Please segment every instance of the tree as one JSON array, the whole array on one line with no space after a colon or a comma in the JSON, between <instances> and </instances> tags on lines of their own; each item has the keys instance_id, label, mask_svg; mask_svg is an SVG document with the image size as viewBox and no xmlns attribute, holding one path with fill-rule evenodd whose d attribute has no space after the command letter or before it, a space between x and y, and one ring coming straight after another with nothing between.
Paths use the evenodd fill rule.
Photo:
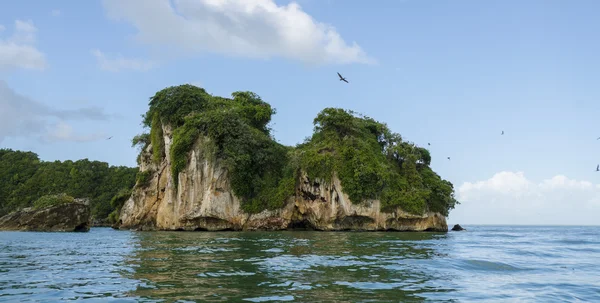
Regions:
<instances>
[{"instance_id":1,"label":"tree","mask_svg":"<svg viewBox=\"0 0 600 303\"><path fill-rule=\"evenodd\" d=\"M73 162L69 160L63 162L59 161L48 162L40 161L36 153L7 150L0 150L0 215L25 207L33 206L35 201L39 200L42 196L55 195L64 193L75 198L90 198L93 217L103 219L115 209L110 205L111 198L122 188L132 188L135 183L135 175L139 169L120 166L109 166L108 163L84 159Z\"/></svg>"}]
</instances>

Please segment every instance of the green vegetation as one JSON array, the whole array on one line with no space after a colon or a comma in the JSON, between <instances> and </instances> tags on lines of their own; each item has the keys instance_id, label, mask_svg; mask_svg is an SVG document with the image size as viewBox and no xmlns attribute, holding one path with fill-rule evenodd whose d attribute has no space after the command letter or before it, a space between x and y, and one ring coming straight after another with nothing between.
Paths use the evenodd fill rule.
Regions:
<instances>
[{"instance_id":1,"label":"green vegetation","mask_svg":"<svg viewBox=\"0 0 600 303\"><path fill-rule=\"evenodd\" d=\"M35 153L0 149L0 216L21 208L33 206L42 196L64 194L78 198L89 198L93 218L104 219L114 210L110 203L111 199L123 188L130 189L134 186L138 169L121 166L109 166L106 162L92 161L86 159L75 161L59 161L49 162L41 161Z\"/></svg>"},{"instance_id":2,"label":"green vegetation","mask_svg":"<svg viewBox=\"0 0 600 303\"><path fill-rule=\"evenodd\" d=\"M132 140L132 147L136 147L137 146L140 151L136 160L138 166L141 165L142 161L145 160L142 157L146 149L151 143L151 134L147 133L143 133L143 134L136 135Z\"/></svg>"},{"instance_id":3,"label":"green vegetation","mask_svg":"<svg viewBox=\"0 0 600 303\"><path fill-rule=\"evenodd\" d=\"M267 208L277 208L282 206L287 197L293 194L295 177L294 170L288 167L288 160L290 149L274 141L270 135L270 130L267 126L275 110L254 93L248 92L234 92L231 99L210 96L202 89L189 85L183 85L176 87L170 87L157 93L150 101L150 108L144 116L144 125L151 127L151 133L156 128L155 123L168 123L173 129L173 141L170 152L173 180L177 185L179 173L186 167L190 150L201 135L207 138L205 150L212 152L205 155L220 158L229 170L231 178L233 191L241 198L244 210L248 212L257 212ZM155 139L151 134L154 153L156 157Z\"/></svg>"},{"instance_id":4,"label":"green vegetation","mask_svg":"<svg viewBox=\"0 0 600 303\"><path fill-rule=\"evenodd\" d=\"M428 150L404 141L399 134L391 132L386 124L378 122L371 118L360 115L353 112L335 108L325 108L314 120L315 129L313 136L297 147L301 157L300 166L311 179L318 178L327 183L336 172L345 191L354 203L371 199L380 199L383 211L390 211L399 206L404 210L416 214L420 214L427 210L434 211L447 215L457 202L453 196L453 187L451 183L442 179L429 168L431 157Z\"/></svg>"},{"instance_id":5,"label":"green vegetation","mask_svg":"<svg viewBox=\"0 0 600 303\"><path fill-rule=\"evenodd\" d=\"M130 197L132 193L132 191L133 190L125 188L121 190L111 199L110 204L111 206L114 210L109 214L108 218L108 222L111 223L115 223L118 219L121 209L124 204Z\"/></svg>"},{"instance_id":6,"label":"green vegetation","mask_svg":"<svg viewBox=\"0 0 600 303\"><path fill-rule=\"evenodd\" d=\"M146 133L144 133L142 134L136 135L132 140L132 147L134 147L138 146L140 149L141 150L145 150L145 149L151 142L150 134Z\"/></svg>"},{"instance_id":7,"label":"green vegetation","mask_svg":"<svg viewBox=\"0 0 600 303\"><path fill-rule=\"evenodd\" d=\"M150 135L153 151L153 159L154 163L159 164L162 159L165 155L162 124L160 119L158 113L155 113L153 119Z\"/></svg>"},{"instance_id":8,"label":"green vegetation","mask_svg":"<svg viewBox=\"0 0 600 303\"><path fill-rule=\"evenodd\" d=\"M151 181L152 175L154 172L150 170L145 170L147 171L138 171L136 175L136 186L139 187L145 187Z\"/></svg>"},{"instance_id":9,"label":"green vegetation","mask_svg":"<svg viewBox=\"0 0 600 303\"><path fill-rule=\"evenodd\" d=\"M340 178L344 190L355 204L370 199L381 199L383 211L393 211L397 206L410 213L420 214L427 210L439 212L445 215L458 203L454 198L454 190L451 183L442 179L430 169L431 157L428 150L402 140L401 136L390 131L387 125L353 112L335 108L325 108L314 120L315 132L309 139L295 147L287 147L275 142L268 125L275 110L257 95L251 92L234 92L231 98L213 97L203 89L190 85L167 87L150 98L149 109L143 116L143 124L150 129L150 136L155 164L165 157L162 127L167 124L174 131L170 153L173 181L177 184L179 173L185 169L192 147L202 138L204 156L221 159L229 171L233 192L241 198L244 211L252 213L281 207L287 198L293 195L300 171L305 171L310 179L330 182L335 174ZM136 137L133 142L147 147L148 140Z\"/></svg>"},{"instance_id":10,"label":"green vegetation","mask_svg":"<svg viewBox=\"0 0 600 303\"><path fill-rule=\"evenodd\" d=\"M33 207L37 209L38 209L64 204L73 203L75 199L72 197L63 193L64 194L52 195L45 195L41 197L33 203Z\"/></svg>"}]
</instances>

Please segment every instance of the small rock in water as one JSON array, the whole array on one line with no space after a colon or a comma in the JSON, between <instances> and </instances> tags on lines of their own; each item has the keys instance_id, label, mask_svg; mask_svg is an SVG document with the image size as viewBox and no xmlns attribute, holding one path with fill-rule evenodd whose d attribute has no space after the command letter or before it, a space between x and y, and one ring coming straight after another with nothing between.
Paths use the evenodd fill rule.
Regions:
<instances>
[{"instance_id":1,"label":"small rock in water","mask_svg":"<svg viewBox=\"0 0 600 303\"><path fill-rule=\"evenodd\" d=\"M466 231L466 229L462 228L459 224L455 224L451 230L454 231Z\"/></svg>"},{"instance_id":2,"label":"small rock in water","mask_svg":"<svg viewBox=\"0 0 600 303\"><path fill-rule=\"evenodd\" d=\"M33 231L56 232L89 232L91 220L89 201L75 198L73 202L39 207L31 207L10 213L0 218L0 231Z\"/></svg>"}]
</instances>

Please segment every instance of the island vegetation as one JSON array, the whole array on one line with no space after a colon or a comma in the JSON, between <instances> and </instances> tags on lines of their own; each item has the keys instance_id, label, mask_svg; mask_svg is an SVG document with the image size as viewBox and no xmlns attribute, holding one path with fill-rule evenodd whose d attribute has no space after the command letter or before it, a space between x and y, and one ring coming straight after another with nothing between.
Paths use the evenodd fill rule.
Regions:
<instances>
[{"instance_id":1,"label":"island vegetation","mask_svg":"<svg viewBox=\"0 0 600 303\"><path fill-rule=\"evenodd\" d=\"M105 162L84 160L72 161L41 161L36 153L31 152L17 151L6 149L0 149L0 216L27 207L42 207L72 201L73 197L90 199L92 217L98 220L105 220L117 208L110 203L114 196L118 196L121 189L128 191L134 186L138 169L124 166L110 166Z\"/></svg>"},{"instance_id":2,"label":"island vegetation","mask_svg":"<svg viewBox=\"0 0 600 303\"><path fill-rule=\"evenodd\" d=\"M413 214L436 212L447 216L457 203L452 184L443 179L430 168L432 159L428 150L403 139L400 134L392 132L386 124L355 112L338 108L324 108L314 120L314 133L297 146L284 146L274 139L269 124L276 110L254 93L245 91L234 92L230 98L213 96L201 88L188 84L163 89L150 98L149 109L142 117L142 123L149 131L132 138L132 146L140 146L139 165L144 161L160 164L167 157L163 136L164 126L173 131L170 155L172 182L177 185L179 173L186 169L191 149L201 141L204 157L222 160L228 170L233 192L240 198L243 210L248 213L256 213L266 209L275 209L283 207L288 198L294 195L297 183L303 173L312 180L325 184L338 177L344 190L354 204L376 199L381 200L381 210L385 212L399 208ZM117 221L121 207L131 195L134 186L143 187L152 179L153 171L121 166L110 166L104 162L84 160L43 162L35 153L0 149L0 216L27 207L39 207L71 202L73 197L90 199L92 218L113 222Z\"/></svg>"},{"instance_id":3,"label":"island vegetation","mask_svg":"<svg viewBox=\"0 0 600 303\"><path fill-rule=\"evenodd\" d=\"M61 194L51 195L45 195L36 200L33 204L34 209L40 209L59 205L73 203L75 202L75 198L66 194L62 193Z\"/></svg>"},{"instance_id":4,"label":"island vegetation","mask_svg":"<svg viewBox=\"0 0 600 303\"><path fill-rule=\"evenodd\" d=\"M143 123L150 131L133 138L133 144L140 147L139 163L144 160L144 151L150 147L152 151L151 161L157 164L163 161L166 155L163 133L166 126L173 132L170 148L170 159L173 181L176 186L180 173L185 169L193 146L202 139L204 156L221 159L229 171L233 192L240 198L243 210L250 213L282 207L287 199L294 194L299 176L304 173L311 179L324 183L332 182L334 176L340 179L344 190L355 204L375 199L381 200L382 211L392 211L398 207L410 213L421 214L430 211L446 215L458 203L454 197L453 185L436 174L430 167L432 159L428 150L405 140L398 134L391 131L386 124L355 112L338 108L324 108L314 120L314 134L295 147L281 145L273 138L269 124L276 110L254 93L245 91L234 92L230 98L213 96L201 88L189 84L165 88L150 98L148 111L143 115ZM146 180L141 172L139 181Z\"/></svg>"}]
</instances>

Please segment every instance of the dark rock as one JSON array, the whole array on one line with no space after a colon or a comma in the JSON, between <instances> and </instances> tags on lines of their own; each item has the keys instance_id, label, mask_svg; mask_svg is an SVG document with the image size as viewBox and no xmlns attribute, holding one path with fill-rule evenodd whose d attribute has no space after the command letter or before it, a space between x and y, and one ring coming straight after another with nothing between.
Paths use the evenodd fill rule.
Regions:
<instances>
[{"instance_id":1,"label":"dark rock","mask_svg":"<svg viewBox=\"0 0 600 303\"><path fill-rule=\"evenodd\" d=\"M0 230L27 231L71 232L88 232L90 228L90 209L89 204L77 199L74 203L63 204L37 209L32 207L28 208L8 214L0 218Z\"/></svg>"},{"instance_id":2,"label":"dark rock","mask_svg":"<svg viewBox=\"0 0 600 303\"><path fill-rule=\"evenodd\" d=\"M466 231L466 229L465 229L458 224L455 224L451 230L454 231Z\"/></svg>"},{"instance_id":3,"label":"dark rock","mask_svg":"<svg viewBox=\"0 0 600 303\"><path fill-rule=\"evenodd\" d=\"M92 227L112 227L113 224L106 219L93 219L92 222Z\"/></svg>"}]
</instances>

